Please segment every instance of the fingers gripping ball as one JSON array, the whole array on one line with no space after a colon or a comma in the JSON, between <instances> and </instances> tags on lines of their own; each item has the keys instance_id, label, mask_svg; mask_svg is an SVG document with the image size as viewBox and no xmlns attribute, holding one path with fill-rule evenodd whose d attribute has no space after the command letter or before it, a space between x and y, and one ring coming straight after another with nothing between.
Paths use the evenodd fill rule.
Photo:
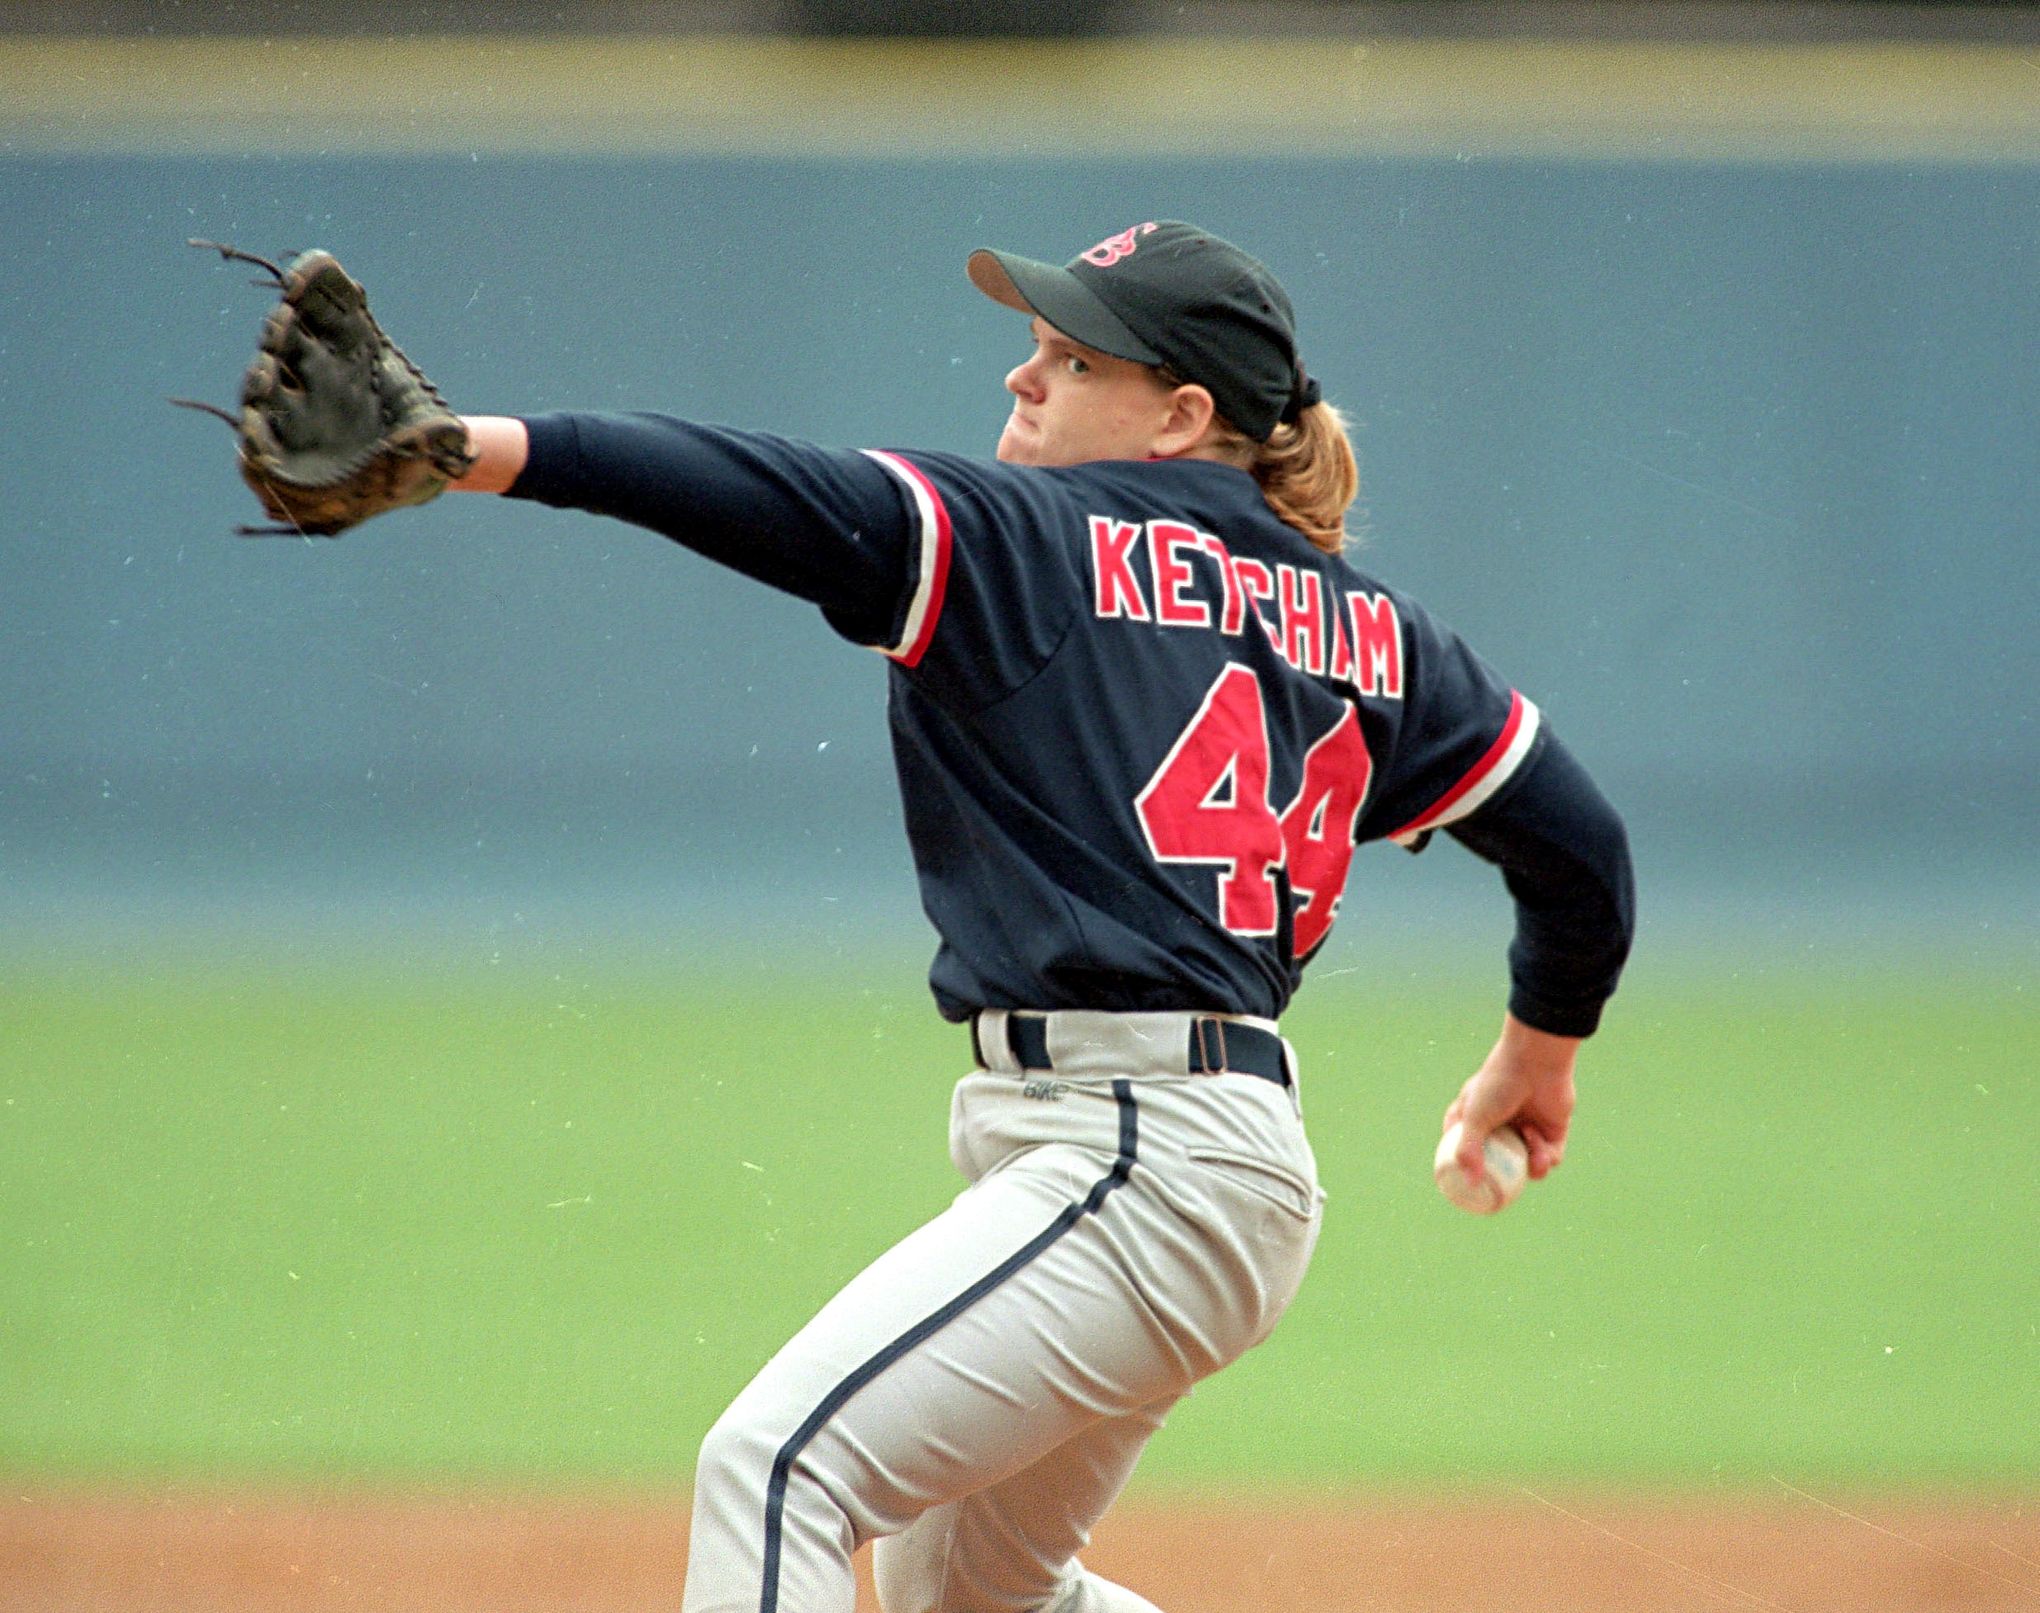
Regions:
<instances>
[{"instance_id":1,"label":"fingers gripping ball","mask_svg":"<svg viewBox=\"0 0 2040 1613\"><path fill-rule=\"evenodd\" d=\"M1454 1122L1444 1133L1434 1157L1434 1178L1441 1193L1455 1205L1474 1214L1493 1214L1511 1204L1521 1192L1528 1176L1528 1149L1522 1134L1510 1125L1499 1128L1486 1139L1483 1152L1485 1171L1478 1180L1470 1179L1455 1158L1464 1132L1461 1122Z\"/></svg>"},{"instance_id":2,"label":"fingers gripping ball","mask_svg":"<svg viewBox=\"0 0 2040 1613\"><path fill-rule=\"evenodd\" d=\"M241 476L279 527L253 531L326 536L338 534L376 515L433 499L475 463L466 429L435 387L385 334L368 310L366 293L329 252L304 252L285 268L222 246L223 257L258 263L274 276L282 297L263 323L256 356L243 377L239 415L217 410L236 428Z\"/></svg>"}]
</instances>

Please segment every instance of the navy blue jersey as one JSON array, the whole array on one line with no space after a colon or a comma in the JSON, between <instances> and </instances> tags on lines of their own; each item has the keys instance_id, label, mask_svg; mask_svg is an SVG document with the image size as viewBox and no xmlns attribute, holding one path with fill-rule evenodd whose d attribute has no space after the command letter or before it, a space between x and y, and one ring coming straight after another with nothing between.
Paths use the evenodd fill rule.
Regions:
<instances>
[{"instance_id":1,"label":"navy blue jersey","mask_svg":"<svg viewBox=\"0 0 2040 1613\"><path fill-rule=\"evenodd\" d=\"M930 980L944 1015L959 1019L982 1007L1200 1010L1278 1017L1334 923L1357 843L1384 838L1415 844L1504 800L1552 746L1536 708L1411 598L1314 545L1273 515L1249 474L1194 459L1023 468L940 453L837 450L651 416L569 415L530 420L531 458L514 494L634 520L819 606L836 631L889 657L892 744L924 906L942 941ZM1586 1028L1614 980L1604 961L1554 982L1529 954L1518 963L1519 996L1545 1004L1546 1029ZM1572 797L1585 775L1564 773Z\"/></svg>"}]
</instances>

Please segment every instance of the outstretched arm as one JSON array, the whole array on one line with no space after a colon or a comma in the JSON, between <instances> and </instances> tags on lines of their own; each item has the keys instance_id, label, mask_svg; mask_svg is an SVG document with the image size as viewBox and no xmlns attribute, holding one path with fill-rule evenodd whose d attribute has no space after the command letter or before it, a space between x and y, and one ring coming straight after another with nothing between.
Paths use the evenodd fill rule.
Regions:
<instances>
[{"instance_id":1,"label":"outstretched arm","mask_svg":"<svg viewBox=\"0 0 2040 1613\"><path fill-rule=\"evenodd\" d=\"M885 649L897 638L898 619L912 597L924 521L902 486L907 472L888 469L878 457L651 414L557 413L514 418L472 415L460 421L476 464L455 486L628 520L778 589L820 605L838 631L858 642Z\"/></svg>"},{"instance_id":2,"label":"outstretched arm","mask_svg":"<svg viewBox=\"0 0 2040 1613\"><path fill-rule=\"evenodd\" d=\"M451 484L451 490L461 492L504 493L511 487L524 468L529 455L529 433L523 421L516 418L484 416L462 416L462 424L467 430L470 449L476 460L467 474Z\"/></svg>"}]
</instances>

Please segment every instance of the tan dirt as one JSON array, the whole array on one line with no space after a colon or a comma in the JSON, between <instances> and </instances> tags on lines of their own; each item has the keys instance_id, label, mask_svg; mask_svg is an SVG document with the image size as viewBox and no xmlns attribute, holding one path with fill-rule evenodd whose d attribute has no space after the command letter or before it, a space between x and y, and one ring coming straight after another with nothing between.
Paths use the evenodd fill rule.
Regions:
<instances>
[{"instance_id":1,"label":"tan dirt","mask_svg":"<svg viewBox=\"0 0 2040 1613\"><path fill-rule=\"evenodd\" d=\"M1366 1498L1278 1507L1149 1500L1127 1503L1102 1525L1086 1561L1176 1613L1616 1613L2032 1613L2040 1608L2040 1497L1942 1503L1865 1501L1784 1492L1739 1502L1566 1497L1401 1502ZM0 1610L19 1613L677 1613L684 1566L685 1500L330 1494L301 1497L177 1493L124 1497L71 1494L15 1483L0 1498ZM875 1610L864 1571L859 1613Z\"/></svg>"}]
</instances>

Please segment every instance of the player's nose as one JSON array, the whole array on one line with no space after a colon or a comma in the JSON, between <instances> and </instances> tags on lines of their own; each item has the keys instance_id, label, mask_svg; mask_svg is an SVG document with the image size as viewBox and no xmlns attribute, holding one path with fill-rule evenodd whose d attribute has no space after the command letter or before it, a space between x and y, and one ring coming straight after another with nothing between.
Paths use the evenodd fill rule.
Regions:
<instances>
[{"instance_id":1,"label":"player's nose","mask_svg":"<svg viewBox=\"0 0 2040 1613\"><path fill-rule=\"evenodd\" d=\"M1037 356L1014 367L1005 378L1005 388L1017 397L1030 401L1038 401L1042 392L1041 378Z\"/></svg>"}]
</instances>

